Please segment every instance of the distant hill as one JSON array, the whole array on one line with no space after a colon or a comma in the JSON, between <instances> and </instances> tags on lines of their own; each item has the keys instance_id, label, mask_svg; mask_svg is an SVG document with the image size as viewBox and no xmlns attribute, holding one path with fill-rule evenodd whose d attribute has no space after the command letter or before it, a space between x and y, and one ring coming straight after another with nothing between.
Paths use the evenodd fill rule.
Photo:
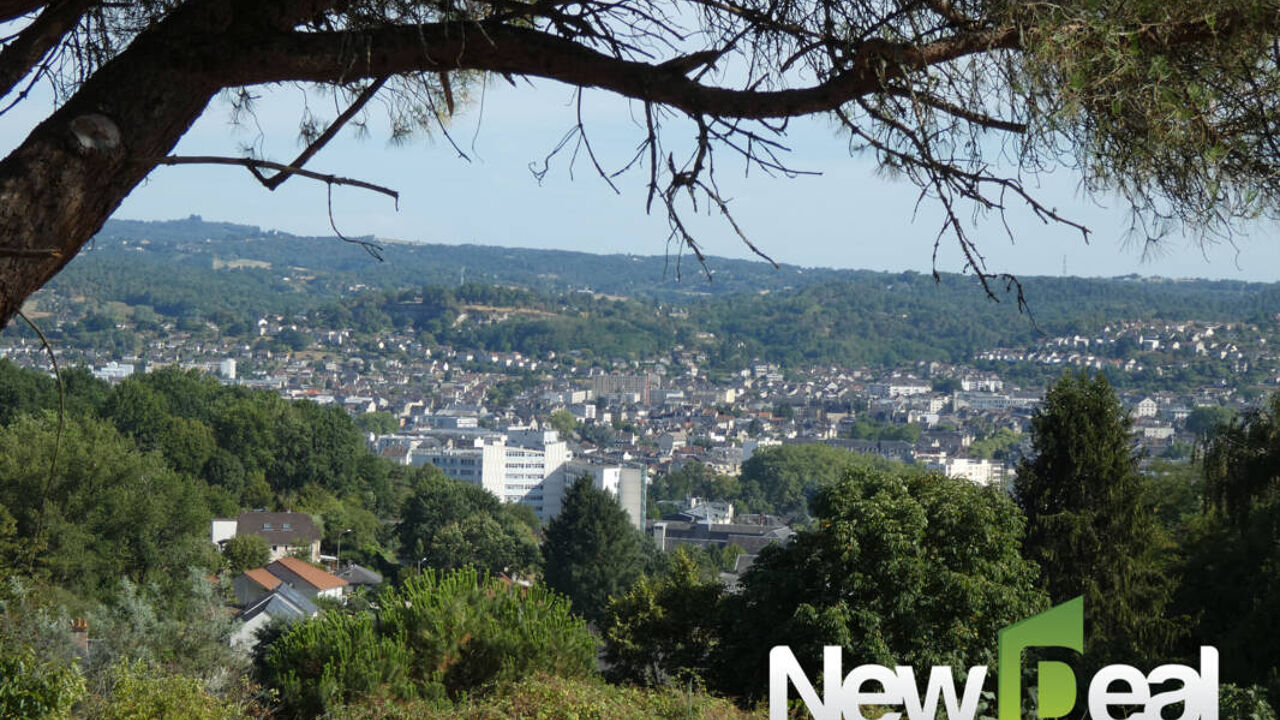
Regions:
<instances>
[{"instance_id":1,"label":"distant hill","mask_svg":"<svg viewBox=\"0 0 1280 720\"><path fill-rule=\"evenodd\" d=\"M306 237L245 225L191 218L167 221L109 220L97 237L55 282L97 285L107 295L119 295L106 286L128 274L140 277L156 290L168 283L212 283L248 293L255 287L275 293L281 311L308 304L307 295L323 296L327 301L360 288L394 290L428 286L457 287L465 283L518 286L550 294L580 291L685 304L743 294L759 296L748 304L756 317L781 303L778 297L812 296L814 302L839 304L826 310L891 312L900 307L919 317L932 313L975 315L984 320L1007 323L1019 317L1012 295L995 304L985 297L972 276L942 273L936 282L931 275L803 267L717 257L708 258L706 273L690 255L667 257L465 245L422 244L361 238L382 244L384 261L380 262L362 248L333 237ZM1021 278L1031 303L1034 319L1047 329L1085 331L1109 320L1156 318L1242 320L1280 311L1280 285L1217 280L1162 280L1132 276L1110 279L1027 277ZM222 279L208 279L210 269L221 271ZM166 272L128 272L163 267ZM1031 324L1024 316L1018 325Z\"/></svg>"},{"instance_id":2,"label":"distant hill","mask_svg":"<svg viewBox=\"0 0 1280 720\"><path fill-rule=\"evenodd\" d=\"M992 303L971 276L803 268L710 257L710 282L692 259L491 247L385 243L385 261L379 263L360 247L334 238L311 238L193 217L167 222L112 221L51 285L67 313L114 303L146 308L166 317L211 319L221 327L242 326L265 313L310 313L314 321L371 332L409 324L438 342L477 349L534 352L581 350L606 358L650 357L676 346L700 350L715 368L739 368L757 357L793 367L824 363L893 366L927 360L969 362L986 348L1027 345L1042 335L1095 335L1122 321L1252 322L1265 335L1276 333L1280 309L1280 285L1206 280L1021 278L1033 313L1021 313L1011 296ZM683 277L677 282L673 265L682 263Z\"/></svg>"},{"instance_id":3,"label":"distant hill","mask_svg":"<svg viewBox=\"0 0 1280 720\"><path fill-rule=\"evenodd\" d=\"M358 238L382 244L384 261L379 262L361 247L333 237L303 237L252 226L207 221L193 215L183 220L157 221L109 220L84 255L101 257L125 253L133 260L149 259L207 269L261 267L264 262L277 269L301 268L352 283L388 288L422 285L455 286L464 282L516 285L546 291L590 290L604 294L670 299L779 290L839 279L852 272L785 265L777 270L767 263L715 257L709 258L706 273L692 255L653 256L510 248L493 246L428 244Z\"/></svg>"}]
</instances>

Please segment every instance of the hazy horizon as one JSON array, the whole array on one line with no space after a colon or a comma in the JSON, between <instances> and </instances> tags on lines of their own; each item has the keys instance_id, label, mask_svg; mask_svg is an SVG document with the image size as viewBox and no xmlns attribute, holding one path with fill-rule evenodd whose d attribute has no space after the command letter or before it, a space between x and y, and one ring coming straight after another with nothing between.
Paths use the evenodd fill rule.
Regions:
<instances>
[{"instance_id":1,"label":"hazy horizon","mask_svg":"<svg viewBox=\"0 0 1280 720\"><path fill-rule=\"evenodd\" d=\"M378 183L400 191L399 211L389 197L343 186L332 189L332 214L338 229L347 236L370 235L416 242L663 255L669 228L659 208L645 215L647 172L634 170L615 180L622 194L615 194L582 156L571 173L565 156L554 161L540 184L532 172L575 121L570 90L553 82L515 88L493 83L450 124L465 161L443 136L390 144L375 115L366 139L347 129L309 163L311 169ZM779 263L804 267L931 272L940 221L939 207L927 200L917 207L918 188L883 175L865 155L850 156L847 144L826 121L812 118L791 123L789 163L824 175L791 178L744 176L742 164L724 155L716 178L750 240ZM1258 224L1236 238L1237 248L1223 242L1203 250L1185 238L1171 238L1166 252L1144 261L1139 247L1124 244L1128 214L1079 195L1079 177L1065 170L1028 180L1046 205L1094 230L1088 245L1070 227L1045 225L1027 211L1011 210L1007 221L1018 242L1011 243L998 216L974 222L967 210L962 220L986 257L988 272L1051 276L1112 277L1130 275L1280 282L1280 247L1273 224ZM122 204L115 216L149 221L193 214L313 236L331 235L326 184L296 177L271 193L239 167L184 166L157 168ZM175 154L241 156L249 146L261 157L288 162L297 152L297 91L263 88L255 119L231 126L227 103L217 99L174 150ZM588 92L582 108L594 149L607 168L621 167L633 156L640 129L628 103L599 92ZM703 212L687 218L706 254L746 260L752 255L726 223ZM34 97L0 118L0 146L17 144L52 100ZM938 271L959 272L964 266L954 239L944 235L935 261Z\"/></svg>"},{"instance_id":2,"label":"hazy horizon","mask_svg":"<svg viewBox=\"0 0 1280 720\"><path fill-rule=\"evenodd\" d=\"M624 248L613 250L598 250L587 248L542 247L492 242L431 240L391 237L367 234L343 233L350 238L371 239L380 244L402 244L422 246L469 246L502 249L577 253L598 256L625 256L654 259L665 258L664 253L655 252L631 251ZM277 232L296 237L341 241L331 230L327 233L300 232L289 228L269 226L249 221L218 217L210 218L194 212L184 217L152 218L120 217L112 216L111 221L151 223L179 222L196 217L202 222L228 224L255 227L264 232ZM1280 278L1273 280L1260 280L1238 277L1180 276L1138 272L1111 274L1086 274L1071 272L1065 275L1058 273L1017 273L1021 278L1046 277L1072 277L1088 279L1124 279L1136 277L1146 280L1185 281L1205 281L1232 280L1242 282L1270 284L1280 283ZM802 264L779 261L779 265L807 270L863 271L889 273L914 272L920 274L930 274L931 270L914 267L888 268ZM755 255L735 256L708 253L709 269L715 272L714 261L730 260L768 265L766 261ZM972 274L939 269L942 274ZM691 255L686 255L686 260L691 259Z\"/></svg>"}]
</instances>

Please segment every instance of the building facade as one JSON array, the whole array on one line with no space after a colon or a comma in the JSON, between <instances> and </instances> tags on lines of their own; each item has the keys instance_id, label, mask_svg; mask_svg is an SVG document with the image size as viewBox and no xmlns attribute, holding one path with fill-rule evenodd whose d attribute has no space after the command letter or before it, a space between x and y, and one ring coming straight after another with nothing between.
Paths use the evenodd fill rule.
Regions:
<instances>
[{"instance_id":1,"label":"building facade","mask_svg":"<svg viewBox=\"0 0 1280 720\"><path fill-rule=\"evenodd\" d=\"M563 467L571 456L566 444L554 430L513 429L505 433L494 433L433 447L418 446L410 455L410 463L416 466L433 465L452 478L479 486L505 502L529 504L541 520L547 520L559 513L562 504L564 489Z\"/></svg>"}]
</instances>

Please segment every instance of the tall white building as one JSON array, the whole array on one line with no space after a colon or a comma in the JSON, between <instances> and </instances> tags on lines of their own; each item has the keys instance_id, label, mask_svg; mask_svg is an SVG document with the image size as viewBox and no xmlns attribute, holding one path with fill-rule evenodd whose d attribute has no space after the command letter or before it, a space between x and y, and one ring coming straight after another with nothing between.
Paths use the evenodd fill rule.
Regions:
<instances>
[{"instance_id":1,"label":"tall white building","mask_svg":"<svg viewBox=\"0 0 1280 720\"><path fill-rule=\"evenodd\" d=\"M504 461L503 492L498 496L506 502L521 502L532 506L543 521L558 515L562 507L565 488L564 466L572 458L566 444L555 430L509 429L507 435L507 445Z\"/></svg>"},{"instance_id":2,"label":"tall white building","mask_svg":"<svg viewBox=\"0 0 1280 720\"><path fill-rule=\"evenodd\" d=\"M410 455L411 464L417 466L432 464L452 478L482 487L504 502L518 502L531 506L540 519L546 520L558 514L562 505L564 490L563 466L571 457L566 444L555 431L513 429L505 433L484 434L471 438L460 437L444 446L415 448Z\"/></svg>"}]
</instances>

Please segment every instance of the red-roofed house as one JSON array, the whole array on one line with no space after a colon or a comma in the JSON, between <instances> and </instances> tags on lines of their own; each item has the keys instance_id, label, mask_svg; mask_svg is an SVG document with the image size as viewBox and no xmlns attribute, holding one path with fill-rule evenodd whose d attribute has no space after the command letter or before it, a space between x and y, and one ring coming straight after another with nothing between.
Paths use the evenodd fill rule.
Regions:
<instances>
[{"instance_id":1,"label":"red-roofed house","mask_svg":"<svg viewBox=\"0 0 1280 720\"><path fill-rule=\"evenodd\" d=\"M264 596L282 584L282 580L273 575L264 568L255 568L247 571L233 579L233 588L238 602L242 605L246 605Z\"/></svg>"},{"instance_id":2,"label":"red-roofed house","mask_svg":"<svg viewBox=\"0 0 1280 720\"><path fill-rule=\"evenodd\" d=\"M341 597L349 583L345 580L295 557L283 557L265 566L265 570L309 599L317 597Z\"/></svg>"},{"instance_id":3,"label":"red-roofed house","mask_svg":"<svg viewBox=\"0 0 1280 720\"><path fill-rule=\"evenodd\" d=\"M267 595L282 585L287 585L306 598L325 597L340 598L349 584L347 580L338 577L297 558L286 557L274 561L264 567L249 570L233 579L233 586L238 603L246 606Z\"/></svg>"}]
</instances>

